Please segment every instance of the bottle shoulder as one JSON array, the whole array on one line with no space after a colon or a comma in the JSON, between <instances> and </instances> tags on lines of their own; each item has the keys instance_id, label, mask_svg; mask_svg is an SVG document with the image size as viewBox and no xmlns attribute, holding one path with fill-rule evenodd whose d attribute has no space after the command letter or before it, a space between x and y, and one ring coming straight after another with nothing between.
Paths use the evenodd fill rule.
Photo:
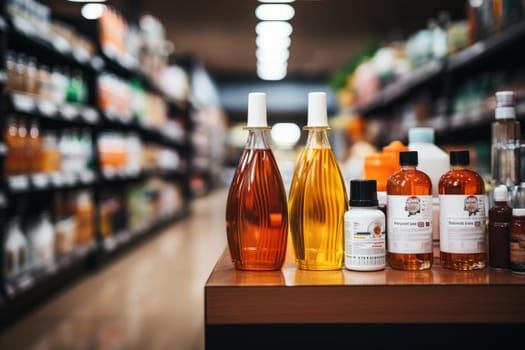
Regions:
<instances>
[{"instance_id":1,"label":"bottle shoulder","mask_svg":"<svg viewBox=\"0 0 525 350\"><path fill-rule=\"evenodd\" d=\"M451 170L441 176L440 180L440 184L458 184L456 185L462 184L473 183L484 184L483 178L476 172L472 170L468 169L454 169L456 170Z\"/></svg>"},{"instance_id":2,"label":"bottle shoulder","mask_svg":"<svg viewBox=\"0 0 525 350\"><path fill-rule=\"evenodd\" d=\"M391 176L387 182L387 193L392 192L388 190L389 186L392 189L393 186L404 187L408 187L414 185L420 185L432 187L431 179L425 172L415 169L411 170L401 170L395 173Z\"/></svg>"},{"instance_id":3,"label":"bottle shoulder","mask_svg":"<svg viewBox=\"0 0 525 350\"><path fill-rule=\"evenodd\" d=\"M367 218L375 220L381 219L385 219L385 216L383 212L376 207L352 207L347 211L345 213L345 219L350 220L348 219L357 218Z\"/></svg>"}]
</instances>

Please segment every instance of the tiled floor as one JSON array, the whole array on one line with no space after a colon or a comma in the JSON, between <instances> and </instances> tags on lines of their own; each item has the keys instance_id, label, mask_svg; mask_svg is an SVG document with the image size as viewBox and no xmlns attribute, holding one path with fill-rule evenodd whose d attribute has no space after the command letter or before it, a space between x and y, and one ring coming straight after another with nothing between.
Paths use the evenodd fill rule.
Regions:
<instances>
[{"instance_id":1,"label":"tiled floor","mask_svg":"<svg viewBox=\"0 0 525 350\"><path fill-rule=\"evenodd\" d=\"M191 217L177 223L93 274L88 276L54 297L50 301L5 330L0 336L0 350L30 349L35 350L62 349L181 349L185 350L202 349L204 344L204 284L216 261L226 246L226 235L224 229L224 208L226 200L226 191L218 191L193 202Z\"/></svg>"}]
</instances>

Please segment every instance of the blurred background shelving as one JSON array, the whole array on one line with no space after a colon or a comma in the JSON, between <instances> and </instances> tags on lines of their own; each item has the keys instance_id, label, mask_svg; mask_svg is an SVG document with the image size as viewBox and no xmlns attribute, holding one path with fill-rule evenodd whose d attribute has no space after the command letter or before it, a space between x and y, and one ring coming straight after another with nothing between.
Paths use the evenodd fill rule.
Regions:
<instances>
[{"instance_id":1,"label":"blurred background shelving","mask_svg":"<svg viewBox=\"0 0 525 350\"><path fill-rule=\"evenodd\" d=\"M0 324L9 323L53 292L169 224L189 215L191 198L211 190L214 172L209 133L220 133L220 127L209 127L209 97L205 94L195 99L193 75L197 74L212 94L216 89L205 68L194 57L178 55L166 38L162 23L151 15L141 19L143 23L128 21L115 9L110 9L99 20L87 21L54 13L49 6L38 1L2 1L0 24L1 82L3 88L0 121L2 128L1 169L3 173L0 236L3 258L0 263ZM221 119L220 104L216 101L214 112Z\"/></svg>"}]
</instances>

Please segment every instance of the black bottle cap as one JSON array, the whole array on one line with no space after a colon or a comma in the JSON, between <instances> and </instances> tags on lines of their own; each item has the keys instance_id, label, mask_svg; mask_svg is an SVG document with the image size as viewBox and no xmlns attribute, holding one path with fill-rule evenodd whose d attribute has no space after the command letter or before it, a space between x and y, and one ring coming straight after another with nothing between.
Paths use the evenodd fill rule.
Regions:
<instances>
[{"instance_id":1,"label":"black bottle cap","mask_svg":"<svg viewBox=\"0 0 525 350\"><path fill-rule=\"evenodd\" d=\"M451 151L450 154L450 165L463 165L465 166L470 164L469 151L465 150L460 150L462 151Z\"/></svg>"},{"instance_id":2,"label":"black bottle cap","mask_svg":"<svg viewBox=\"0 0 525 350\"><path fill-rule=\"evenodd\" d=\"M406 165L410 165L417 166L418 164L418 155L417 151L403 151L405 152L400 152L399 159L399 163L401 166Z\"/></svg>"},{"instance_id":3,"label":"black bottle cap","mask_svg":"<svg viewBox=\"0 0 525 350\"><path fill-rule=\"evenodd\" d=\"M377 189L376 180L351 180L350 185L350 207L363 207L378 206Z\"/></svg>"}]
</instances>

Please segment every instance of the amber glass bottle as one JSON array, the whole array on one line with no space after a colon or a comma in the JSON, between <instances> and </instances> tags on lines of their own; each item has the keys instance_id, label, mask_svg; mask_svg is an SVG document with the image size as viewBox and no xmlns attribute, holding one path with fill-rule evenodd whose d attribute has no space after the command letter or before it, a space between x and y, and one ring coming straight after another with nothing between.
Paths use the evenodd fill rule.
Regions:
<instances>
[{"instance_id":1,"label":"amber glass bottle","mask_svg":"<svg viewBox=\"0 0 525 350\"><path fill-rule=\"evenodd\" d=\"M288 214L286 194L282 179L275 159L267 141L267 132L269 128L266 121L266 98L264 93L249 93L248 122L247 127L249 134L246 146L239 163L230 186L227 202L226 215L226 224L228 244L233 264L238 270L276 270L281 268L285 257L288 229Z\"/></svg>"},{"instance_id":2,"label":"amber glass bottle","mask_svg":"<svg viewBox=\"0 0 525 350\"><path fill-rule=\"evenodd\" d=\"M481 269L485 267L487 258L486 237L486 217L487 199L485 192L484 182L481 176L475 172L466 168L470 163L468 151L451 151L450 156L451 170L441 176L439 183L440 205L440 258L442 267L457 270L470 270Z\"/></svg>"},{"instance_id":3,"label":"amber glass bottle","mask_svg":"<svg viewBox=\"0 0 525 350\"><path fill-rule=\"evenodd\" d=\"M296 263L300 269L309 270L336 270L342 268L344 252L344 214L348 208L348 198L341 172L327 137L328 129L326 107L326 94L315 92L309 94L308 113L308 123L305 129L309 132L305 148L297 163L292 180L289 197L290 232L293 241Z\"/></svg>"},{"instance_id":4,"label":"amber glass bottle","mask_svg":"<svg viewBox=\"0 0 525 350\"><path fill-rule=\"evenodd\" d=\"M415 151L401 152L399 157L401 169L390 177L387 183L387 224L388 248L387 257L388 263L393 269L410 270L426 270L431 268L433 260L432 245L432 184L428 175L416 169L418 159L416 150Z\"/></svg>"}]
</instances>

